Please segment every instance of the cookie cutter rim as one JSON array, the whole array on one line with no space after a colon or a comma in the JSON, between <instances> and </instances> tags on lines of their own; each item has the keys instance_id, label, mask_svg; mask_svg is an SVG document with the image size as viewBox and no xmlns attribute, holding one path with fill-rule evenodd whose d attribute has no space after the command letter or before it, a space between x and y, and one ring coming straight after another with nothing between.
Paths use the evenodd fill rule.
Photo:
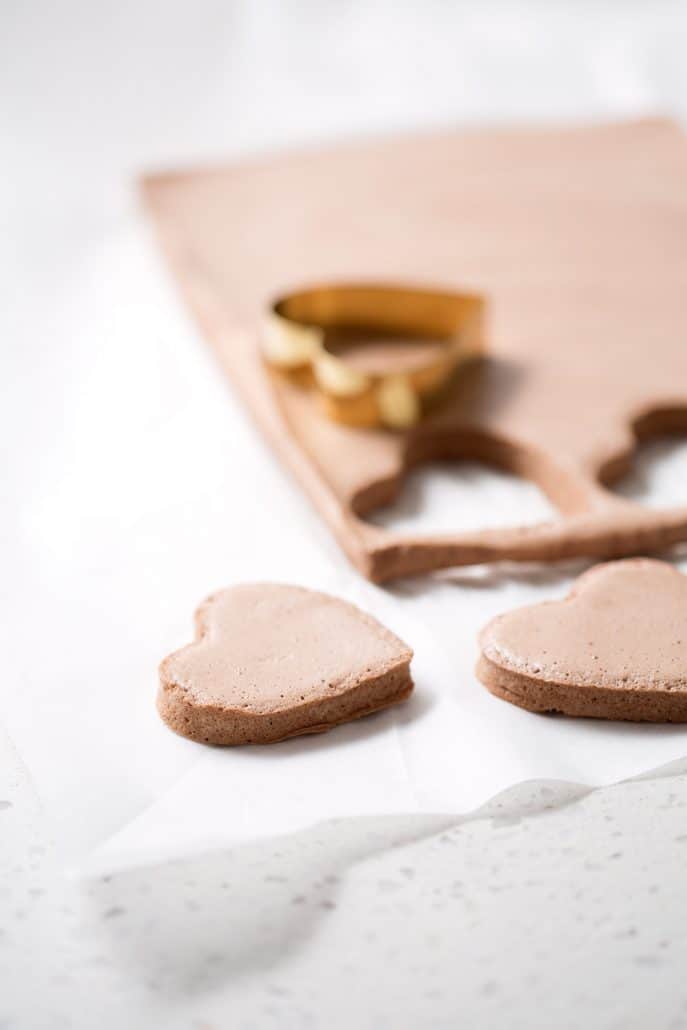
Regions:
<instances>
[{"instance_id":1,"label":"cookie cutter rim","mask_svg":"<svg viewBox=\"0 0 687 1030\"><path fill-rule=\"evenodd\" d=\"M268 366L316 387L326 414L333 420L356 426L383 426L393 429L406 429L420 420L425 402L449 382L459 365L484 353L485 300L481 295L404 285L360 282L311 286L280 295L269 304L262 325L261 349ZM392 334L434 344L429 359L414 369L381 373L363 372L350 366L344 357L327 348L327 333L333 330L369 331L373 339ZM437 356L436 343L443 344Z\"/></svg>"}]
</instances>

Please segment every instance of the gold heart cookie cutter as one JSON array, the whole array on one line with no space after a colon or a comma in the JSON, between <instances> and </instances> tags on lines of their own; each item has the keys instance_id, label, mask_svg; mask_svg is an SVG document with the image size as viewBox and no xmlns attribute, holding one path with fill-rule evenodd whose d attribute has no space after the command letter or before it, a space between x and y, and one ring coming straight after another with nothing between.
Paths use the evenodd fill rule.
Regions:
<instances>
[{"instance_id":1,"label":"gold heart cookie cutter","mask_svg":"<svg viewBox=\"0 0 687 1030\"><path fill-rule=\"evenodd\" d=\"M322 285L282 295L269 306L262 328L261 348L268 365L316 389L325 412L331 419L355 426L381 426L403 430L419 421L427 403L439 394L461 364L483 353L485 302L479 295L378 284Z\"/></svg>"}]
</instances>

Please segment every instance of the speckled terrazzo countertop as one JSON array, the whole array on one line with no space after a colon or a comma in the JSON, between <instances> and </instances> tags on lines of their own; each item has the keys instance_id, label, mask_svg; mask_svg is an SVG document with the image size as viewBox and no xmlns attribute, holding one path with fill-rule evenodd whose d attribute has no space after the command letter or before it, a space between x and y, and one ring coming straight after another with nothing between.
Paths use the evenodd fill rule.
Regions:
<instances>
[{"instance_id":1,"label":"speckled terrazzo countertop","mask_svg":"<svg viewBox=\"0 0 687 1030\"><path fill-rule=\"evenodd\" d=\"M42 1030L163 1026L169 1030L223 1030L229 1028L395 1028L434 1027L687 1028L686 958L687 764L658 771L647 778L596 791L559 782L521 784L466 817L396 817L338 821L300 834L236 850L218 851L104 877L71 879L61 871L45 833L44 818L25 773L5 743L2 750L3 782L9 785L0 812L2 895L0 899L0 967L3 971L0 1017L2 1030Z\"/></svg>"}]
</instances>

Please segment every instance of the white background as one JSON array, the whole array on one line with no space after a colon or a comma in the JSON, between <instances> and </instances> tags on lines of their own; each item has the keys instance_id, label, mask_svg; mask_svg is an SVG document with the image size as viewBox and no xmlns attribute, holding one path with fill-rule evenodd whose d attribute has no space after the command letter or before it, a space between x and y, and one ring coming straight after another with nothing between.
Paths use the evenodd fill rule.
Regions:
<instances>
[{"instance_id":1,"label":"white background","mask_svg":"<svg viewBox=\"0 0 687 1030\"><path fill-rule=\"evenodd\" d=\"M686 753L680 728L612 727L533 718L491 698L474 679L475 631L494 613L524 601L563 595L578 567L466 572L428 587L409 582L384 593L360 582L261 441L225 386L175 295L136 202L135 178L141 171L407 128L521 120L585 120L657 112L683 116L687 110L686 17L678 3L376 3L12 4L0 5L0 234L3 470L3 654L0 717L25 766L7 749L9 807L2 809L18 852L25 841L20 807L50 853L51 905L58 910L64 875L131 867L139 861L220 848L263 834L301 830L317 819L340 816L467 811L510 784L529 777L551 777L597 784L640 772ZM410 705L317 740L292 742L267 753L204 751L167 733L154 712L155 668L160 657L189 638L192 610L205 593L232 582L261 577L319 585L376 611L416 647L418 692ZM409 486L396 517L418 524L469 525L502 509L528 522L546 515L547 505L529 486L473 468L421 476ZM75 1014L73 987L55 980L51 943L72 962L86 962L64 948L69 929L48 908L9 949L17 968L8 1008L12 1026L92 1025ZM396 965L419 984L405 1018L392 1001L401 981L370 979L394 1025L453 1025L452 1016L484 998L477 973L468 975L461 994L440 991L450 973L451 936L429 928L431 900L407 899L419 940L438 933L436 960L418 945L417 969ZM159 1005L134 967L118 965L117 943L108 937L92 947L118 966L119 1018L138 1024L204 1026L185 978L186 952L171 958ZM264 946L278 966L301 939L295 925L277 946L256 930L245 954L231 931L211 930L215 947L232 943L221 983L207 987L207 1010L225 1026L235 988L242 998L241 1025L250 1025L251 991L270 991L263 967L250 956ZM659 444L624 489L653 503L684 501L684 450ZM276 984L272 1007L252 1024L311 1025ZM389 936L399 932L381 911L366 956L371 969L388 969ZM349 836L324 847L335 868L359 861L355 822ZM527 848L514 848L513 904L527 908ZM512 951L517 943L488 911L478 929L487 941ZM510 1003L528 1024L526 972L511 985ZM28 998L24 974L28 968L46 973L43 999ZM113 986L95 976L90 1019ZM316 947L302 946L303 976L319 967ZM526 928L547 951L545 916ZM592 840L595 820L581 813L578 833ZM602 991L600 1010L629 1021ZM139 955L139 967L154 966L155 941ZM659 833L652 862L670 864ZM333 986L309 1006L319 1020ZM403 832L412 836L437 828L410 821ZM545 1013L554 996L544 990L536 1005ZM395 843L380 822L380 849ZM424 991L434 991L430 1015L422 1009ZM666 816L665 841L681 836ZM687 795L677 779L668 803ZM427 987L428 967L443 983ZM655 993L672 1001L667 981ZM135 920L129 931L146 941Z\"/></svg>"}]
</instances>

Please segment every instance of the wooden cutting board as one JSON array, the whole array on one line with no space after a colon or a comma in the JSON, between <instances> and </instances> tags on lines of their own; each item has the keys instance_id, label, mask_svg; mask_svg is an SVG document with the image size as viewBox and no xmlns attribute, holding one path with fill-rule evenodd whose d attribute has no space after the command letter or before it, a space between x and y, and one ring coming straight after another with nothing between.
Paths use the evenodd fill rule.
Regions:
<instances>
[{"instance_id":1,"label":"wooden cutting board","mask_svg":"<svg viewBox=\"0 0 687 1030\"><path fill-rule=\"evenodd\" d=\"M231 381L277 451L298 478L352 560L364 574L378 582L449 566L497 560L552 560L575 556L618 556L661 548L687 538L687 508L654 512L615 496L606 485L628 468L638 437L687 430L687 141L671 122L654 121L584 128L429 134L209 169L149 176L143 191L178 282ZM266 370L258 351L259 325L272 297L313 283L369 280L478 292L488 300L487 358L459 376L445 401L415 428L404 433L346 427L325 420L312 393ZM504 467L537 483L557 508L560 517L542 525L421 537L390 532L365 522L365 513L394 499L410 467L436 459L474 458Z\"/></svg>"}]
</instances>

